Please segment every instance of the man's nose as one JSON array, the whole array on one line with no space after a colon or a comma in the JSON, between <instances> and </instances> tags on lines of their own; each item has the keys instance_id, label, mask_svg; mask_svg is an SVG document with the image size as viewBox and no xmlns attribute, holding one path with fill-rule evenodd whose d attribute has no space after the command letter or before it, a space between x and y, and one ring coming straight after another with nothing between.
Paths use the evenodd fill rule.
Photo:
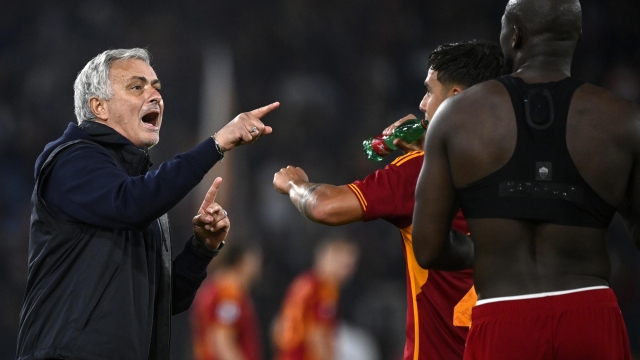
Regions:
<instances>
[{"instance_id":1,"label":"man's nose","mask_svg":"<svg viewBox=\"0 0 640 360\"><path fill-rule=\"evenodd\" d=\"M159 92L155 91L154 90L154 94L150 97L149 102L153 103L158 104L161 102L162 98Z\"/></svg>"}]
</instances>

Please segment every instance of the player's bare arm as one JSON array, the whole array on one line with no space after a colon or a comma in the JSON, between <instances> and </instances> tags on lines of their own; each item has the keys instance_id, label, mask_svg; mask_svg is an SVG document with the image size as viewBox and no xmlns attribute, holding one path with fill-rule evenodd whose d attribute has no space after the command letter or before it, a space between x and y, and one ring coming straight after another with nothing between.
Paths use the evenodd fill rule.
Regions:
<instances>
[{"instance_id":1,"label":"player's bare arm","mask_svg":"<svg viewBox=\"0 0 640 360\"><path fill-rule=\"evenodd\" d=\"M274 175L273 183L276 190L283 194L289 195L290 199L303 216L315 222L330 225L340 225L354 222L362 220L363 213L360 204L355 195L346 185L338 186L326 184L310 183L306 174L301 168L290 166L282 169Z\"/></svg>"},{"instance_id":2,"label":"player's bare arm","mask_svg":"<svg viewBox=\"0 0 640 360\"><path fill-rule=\"evenodd\" d=\"M447 123L455 115L449 101L445 101L442 105L433 119L426 134L424 163L417 182L413 223L413 248L417 262L422 267L427 269L448 270L460 270L468 268L472 265L474 252L473 241L467 236L450 236L450 230L451 224L457 210L454 184L452 179L446 147Z\"/></svg>"},{"instance_id":3,"label":"player's bare arm","mask_svg":"<svg viewBox=\"0 0 640 360\"><path fill-rule=\"evenodd\" d=\"M633 151L634 153L633 165L627 189L627 193L619 211L626 223L629 233L637 248L640 249L640 109L636 106L634 106L629 134L631 137L630 142L634 147Z\"/></svg>"}]
</instances>

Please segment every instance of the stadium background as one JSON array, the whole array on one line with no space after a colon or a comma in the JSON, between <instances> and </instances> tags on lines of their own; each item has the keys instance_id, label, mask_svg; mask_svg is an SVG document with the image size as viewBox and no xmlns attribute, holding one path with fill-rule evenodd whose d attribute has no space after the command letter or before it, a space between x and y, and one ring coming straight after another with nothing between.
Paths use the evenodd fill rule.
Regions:
<instances>
[{"instance_id":1,"label":"stadium background","mask_svg":"<svg viewBox=\"0 0 640 360\"><path fill-rule=\"evenodd\" d=\"M393 121L409 113L417 115L427 69L427 55L438 43L477 39L497 41L506 0L465 1L365 0L314 0L158 1L149 3L114 0L4 1L0 15L0 359L14 358L18 319L27 273L28 230L34 161L45 144L60 135L68 123L74 121L72 84L78 71L96 54L108 48L147 47L153 55L153 65L162 82L166 107L160 145L150 151L155 165L191 148L239 113L279 100L282 108L264 118L275 132L252 145L235 150L213 171L224 176L221 204L230 211L232 237L248 237L262 245L265 257L263 275L253 294L265 333L291 278L311 264L311 245L329 233L339 232L355 239L362 249L359 270L343 292L341 317L372 335L381 359L398 359L403 347L406 302L403 258L398 232L382 221L332 228L314 224L302 218L284 195L277 194L272 187L273 173L289 164L304 167L312 181L342 184L361 178L386 163L370 163L361 152L361 140L376 134ZM573 76L608 88L633 101L640 102L640 3L636 0L583 0L584 32L575 57ZM613 234L611 240L614 275L612 284L619 298L635 353L640 355L640 256L620 234ZM171 212L175 250L180 249L191 232L190 221L201 199L200 188ZM190 359L188 314L174 317L172 359ZM271 351L265 336L266 354Z\"/></svg>"}]
</instances>

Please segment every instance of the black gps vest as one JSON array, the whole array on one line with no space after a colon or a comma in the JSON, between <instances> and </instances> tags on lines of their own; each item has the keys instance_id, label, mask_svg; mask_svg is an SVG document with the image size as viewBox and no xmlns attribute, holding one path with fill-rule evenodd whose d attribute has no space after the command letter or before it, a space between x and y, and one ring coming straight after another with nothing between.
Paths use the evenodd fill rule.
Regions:
<instances>
[{"instance_id":1,"label":"black gps vest","mask_svg":"<svg viewBox=\"0 0 640 360\"><path fill-rule=\"evenodd\" d=\"M604 228L608 226L615 212L615 208L605 202L586 182L578 171L569 153L566 141L566 129L569 107L574 93L583 83L570 77L557 82L527 84L520 77L504 76L496 80L505 86L509 93L516 116L517 128L517 141L514 153L508 162L497 171L457 191L458 197L466 218L500 218L528 220L554 224L598 228Z\"/></svg>"}]
</instances>

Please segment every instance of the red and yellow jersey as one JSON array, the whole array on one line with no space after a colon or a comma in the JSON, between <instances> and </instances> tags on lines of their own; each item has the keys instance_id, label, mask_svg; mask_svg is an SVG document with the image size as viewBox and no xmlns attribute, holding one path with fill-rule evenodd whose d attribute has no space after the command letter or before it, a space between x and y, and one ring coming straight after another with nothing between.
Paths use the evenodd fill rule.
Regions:
<instances>
[{"instance_id":1,"label":"red and yellow jersey","mask_svg":"<svg viewBox=\"0 0 640 360\"><path fill-rule=\"evenodd\" d=\"M462 359L466 337L471 321L471 309L475 304L477 296L473 287L473 274L471 269L455 272L448 272L422 269L417 263L413 252L412 239L412 220L415 201L415 188L423 162L424 152L414 151L397 158L389 165L361 180L348 185L361 203L364 221L383 219L388 221L400 229L406 261L408 302L405 354L404 360L451 359ZM454 230L469 233L463 214L459 210L451 226Z\"/></svg>"},{"instance_id":2,"label":"red and yellow jersey","mask_svg":"<svg viewBox=\"0 0 640 360\"><path fill-rule=\"evenodd\" d=\"M221 326L231 328L236 336L237 343L246 360L262 360L262 348L257 317L250 297L232 277L222 275L204 283L199 290L193 302L191 316L194 360L214 360L218 358L210 351L213 345L207 343L207 333L211 326Z\"/></svg>"},{"instance_id":3,"label":"red and yellow jersey","mask_svg":"<svg viewBox=\"0 0 640 360\"><path fill-rule=\"evenodd\" d=\"M337 309L339 297L339 289L335 284L323 281L311 272L307 272L296 277L290 286L284 298L280 312L276 319L273 331L273 338L275 346L276 360L315 360L319 357L305 344L310 330L315 328L335 334L337 319Z\"/></svg>"}]
</instances>

